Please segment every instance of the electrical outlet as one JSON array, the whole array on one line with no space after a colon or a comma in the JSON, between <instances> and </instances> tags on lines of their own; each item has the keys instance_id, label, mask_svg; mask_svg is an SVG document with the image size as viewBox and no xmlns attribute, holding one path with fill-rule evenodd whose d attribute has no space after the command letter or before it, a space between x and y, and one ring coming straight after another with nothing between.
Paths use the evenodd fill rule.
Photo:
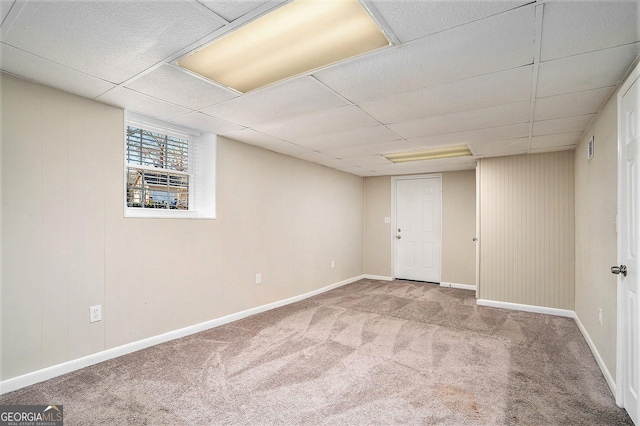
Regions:
<instances>
[{"instance_id":1,"label":"electrical outlet","mask_svg":"<svg viewBox=\"0 0 640 426\"><path fill-rule=\"evenodd\" d=\"M333 259L331 262L331 267L332 269L335 268L335 262Z\"/></svg>"},{"instance_id":2,"label":"electrical outlet","mask_svg":"<svg viewBox=\"0 0 640 426\"><path fill-rule=\"evenodd\" d=\"M602 308L599 308L599 312L598 316L599 324L602 325L603 321L603 317Z\"/></svg>"},{"instance_id":3,"label":"electrical outlet","mask_svg":"<svg viewBox=\"0 0 640 426\"><path fill-rule=\"evenodd\" d=\"M259 273L257 274L256 275L256 284L261 284L262 280L262 277L260 273Z\"/></svg>"},{"instance_id":4,"label":"electrical outlet","mask_svg":"<svg viewBox=\"0 0 640 426\"><path fill-rule=\"evenodd\" d=\"M97 305L95 306L91 306L90 309L90 321L91 323L101 321L101 305Z\"/></svg>"}]
</instances>

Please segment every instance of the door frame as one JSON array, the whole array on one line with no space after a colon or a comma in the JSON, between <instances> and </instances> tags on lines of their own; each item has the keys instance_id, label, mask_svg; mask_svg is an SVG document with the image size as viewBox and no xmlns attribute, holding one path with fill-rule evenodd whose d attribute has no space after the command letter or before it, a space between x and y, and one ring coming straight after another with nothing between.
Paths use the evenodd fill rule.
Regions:
<instances>
[{"instance_id":1,"label":"door frame","mask_svg":"<svg viewBox=\"0 0 640 426\"><path fill-rule=\"evenodd\" d=\"M427 174L394 176L391 177L391 199L392 203L391 210L391 221L392 227L390 235L391 247L391 275L395 280L396 276L395 272L396 260L396 244L395 231L397 228L397 223L396 210L397 206L396 183L400 180L413 180L420 179L439 178L441 183L441 189L442 187L442 173L429 173ZM441 242L440 246L441 250L440 263L441 278L442 276L442 242L443 236L441 231ZM440 209L440 226L442 232L442 200L441 198Z\"/></svg>"},{"instance_id":2,"label":"door frame","mask_svg":"<svg viewBox=\"0 0 640 426\"><path fill-rule=\"evenodd\" d=\"M617 93L616 105L617 111L618 157L617 186L617 211L616 220L617 242L617 264L620 265L622 261L621 256L622 251L621 228L620 220L622 208L622 189L621 185L623 173L622 145L624 142L621 137L622 133L621 118L621 106L622 98L636 80L640 81L640 62L635 62L631 71L620 88ZM616 333L617 337L616 352L616 389L615 396L616 404L620 407L624 407L624 399L625 369L626 361L625 357L626 315L626 305L623 301L623 285L618 275L617 282L617 329Z\"/></svg>"},{"instance_id":3,"label":"door frame","mask_svg":"<svg viewBox=\"0 0 640 426\"><path fill-rule=\"evenodd\" d=\"M480 298L480 267L481 253L480 249L481 233L481 208L480 210L481 202L481 193L480 189L481 175L481 163L479 160L476 165L476 177L475 175L476 183L476 224L475 234L476 264L476 275L475 279L476 289L475 291L477 300Z\"/></svg>"}]
</instances>

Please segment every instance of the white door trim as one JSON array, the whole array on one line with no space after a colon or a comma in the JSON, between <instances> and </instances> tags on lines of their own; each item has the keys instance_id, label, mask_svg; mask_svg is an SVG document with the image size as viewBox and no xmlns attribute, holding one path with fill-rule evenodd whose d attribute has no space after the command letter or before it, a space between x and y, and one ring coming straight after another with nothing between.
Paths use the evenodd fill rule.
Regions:
<instances>
[{"instance_id":1,"label":"white door trim","mask_svg":"<svg viewBox=\"0 0 640 426\"><path fill-rule=\"evenodd\" d=\"M480 230L481 218L480 214L481 210L480 208L481 196L480 188L481 174L481 163L482 162L478 161L476 167L476 177L475 175L476 183L476 222L475 239L476 237L475 245L476 253L475 251L476 266L475 271L476 275L475 279L476 289L476 298L480 298L480 259L481 255L480 248L481 237Z\"/></svg>"},{"instance_id":2,"label":"white door trim","mask_svg":"<svg viewBox=\"0 0 640 426\"><path fill-rule=\"evenodd\" d=\"M396 183L400 180L407 180L431 178L440 178L442 184L442 173L431 173L429 174L394 176L391 179L391 200L392 198L391 214L392 232L390 233L391 249L391 277L396 278L395 270L396 254L396 247L395 230L397 229L396 216L397 199L396 196ZM441 201L440 209L441 207L441 221L440 226L442 226L442 207L443 203ZM442 257L440 260L442 267Z\"/></svg>"},{"instance_id":3,"label":"white door trim","mask_svg":"<svg viewBox=\"0 0 640 426\"><path fill-rule=\"evenodd\" d=\"M616 223L617 237L617 264L621 265L622 242L620 237L621 233L620 217L622 209L622 190L621 186L623 169L622 146L624 142L621 137L622 133L621 118L620 114L622 98L630 88L635 81L640 77L640 63L636 63L633 69L624 82L617 94L617 122L618 144L617 209ZM616 404L621 407L624 407L625 363L625 348L626 324L625 320L626 316L626 305L623 301L623 287L620 277L618 277L617 284L617 333L616 356L616 395L615 393Z\"/></svg>"}]
</instances>

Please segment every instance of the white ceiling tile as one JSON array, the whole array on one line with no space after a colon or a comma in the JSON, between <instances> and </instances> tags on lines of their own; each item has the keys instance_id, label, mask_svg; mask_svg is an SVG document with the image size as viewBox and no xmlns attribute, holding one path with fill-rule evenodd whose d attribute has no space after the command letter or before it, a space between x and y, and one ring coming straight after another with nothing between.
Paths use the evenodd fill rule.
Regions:
<instances>
[{"instance_id":1,"label":"white ceiling tile","mask_svg":"<svg viewBox=\"0 0 640 426\"><path fill-rule=\"evenodd\" d=\"M197 110L238 96L236 93L194 76L176 67L169 65L164 65L151 72L127 84L126 87L181 106L190 109Z\"/></svg>"},{"instance_id":2,"label":"white ceiling tile","mask_svg":"<svg viewBox=\"0 0 640 426\"><path fill-rule=\"evenodd\" d=\"M399 139L397 135L383 126L376 126L364 128L354 129L331 134L326 134L296 139L296 144L319 151L324 151L333 149L337 149L345 147L365 145L391 141Z\"/></svg>"},{"instance_id":3,"label":"white ceiling tile","mask_svg":"<svg viewBox=\"0 0 640 426\"><path fill-rule=\"evenodd\" d=\"M500 141L482 142L470 144L470 147L475 156L507 155L524 152L527 152L529 148L529 138L522 138Z\"/></svg>"},{"instance_id":4,"label":"white ceiling tile","mask_svg":"<svg viewBox=\"0 0 640 426\"><path fill-rule=\"evenodd\" d=\"M401 140L397 140L393 141L371 144L348 147L326 150L321 151L324 153L338 158L347 159L357 157L387 153L404 152L413 151L417 149L405 141Z\"/></svg>"},{"instance_id":5,"label":"white ceiling tile","mask_svg":"<svg viewBox=\"0 0 640 426\"><path fill-rule=\"evenodd\" d=\"M390 164L391 162L385 158L379 155L367 155L365 156L355 157L344 159L344 161L350 164L365 168L376 166L384 164Z\"/></svg>"},{"instance_id":6,"label":"white ceiling tile","mask_svg":"<svg viewBox=\"0 0 640 426\"><path fill-rule=\"evenodd\" d=\"M575 146L579 140L579 139L583 132L574 132L572 133L567 133L551 135L540 136L536 136L532 138L531 145L531 149L542 149L562 147L569 146Z\"/></svg>"},{"instance_id":7,"label":"white ceiling tile","mask_svg":"<svg viewBox=\"0 0 640 426\"><path fill-rule=\"evenodd\" d=\"M640 18L638 1L578 1L574 2L545 2L544 7L544 14L541 45L541 60L545 61L640 41Z\"/></svg>"},{"instance_id":8,"label":"white ceiling tile","mask_svg":"<svg viewBox=\"0 0 640 426\"><path fill-rule=\"evenodd\" d=\"M115 88L95 99L97 100L112 105L144 114L153 117L164 119L168 119L183 115L189 112L189 110L149 96L121 87L115 87Z\"/></svg>"},{"instance_id":9,"label":"white ceiling tile","mask_svg":"<svg viewBox=\"0 0 640 426\"><path fill-rule=\"evenodd\" d=\"M268 2L268 0L248 0L236 1L204 0L197 0L201 3L221 17L230 22L233 21L260 6Z\"/></svg>"},{"instance_id":10,"label":"white ceiling tile","mask_svg":"<svg viewBox=\"0 0 640 426\"><path fill-rule=\"evenodd\" d=\"M575 145L568 145L564 146L550 147L545 148L533 149L530 150L529 153L544 153L551 152L564 151L573 150L575 149Z\"/></svg>"},{"instance_id":11,"label":"white ceiling tile","mask_svg":"<svg viewBox=\"0 0 640 426\"><path fill-rule=\"evenodd\" d=\"M639 2L566 2L544 1L523 6L528 0L468 2L405 0L397 1L373 0L375 13L405 43L240 96L171 65L158 65L224 31L224 20L239 24L287 0L251 0L239 2L222 0L144 1L45 2L0 0L0 20L5 19L0 47L0 64L7 72L80 95L209 132L361 176L423 173L474 168L476 157L392 164L378 154L413 151L419 147L467 143L477 157L571 149L640 49ZM540 68L532 138L529 139L535 12L544 9ZM134 77L124 88L112 85Z\"/></svg>"},{"instance_id":12,"label":"white ceiling tile","mask_svg":"<svg viewBox=\"0 0 640 426\"><path fill-rule=\"evenodd\" d=\"M527 1L490 1L472 2L420 1L415 0L401 1L376 0L372 2L399 41L405 42L439 32L500 13L527 3Z\"/></svg>"},{"instance_id":13,"label":"white ceiling tile","mask_svg":"<svg viewBox=\"0 0 640 426\"><path fill-rule=\"evenodd\" d=\"M567 133L580 131L584 131L589 125L592 120L595 116L595 114L584 115L554 119L533 122L533 136L540 136L561 133Z\"/></svg>"},{"instance_id":14,"label":"white ceiling tile","mask_svg":"<svg viewBox=\"0 0 640 426\"><path fill-rule=\"evenodd\" d=\"M14 0L0 0L0 24L1 26L10 11L15 2Z\"/></svg>"},{"instance_id":15,"label":"white ceiling tile","mask_svg":"<svg viewBox=\"0 0 640 426\"><path fill-rule=\"evenodd\" d=\"M23 51L4 44L0 42L0 69L27 79L78 95L90 98L94 98L102 94L115 87L113 84L90 76Z\"/></svg>"},{"instance_id":16,"label":"white ceiling tile","mask_svg":"<svg viewBox=\"0 0 640 426\"><path fill-rule=\"evenodd\" d=\"M289 155L293 155L297 153L309 152L311 150L271 136L266 135L251 129L246 128L241 130L225 133L224 137L239 141L245 143L257 146L273 151Z\"/></svg>"},{"instance_id":17,"label":"white ceiling tile","mask_svg":"<svg viewBox=\"0 0 640 426\"><path fill-rule=\"evenodd\" d=\"M476 158L480 159L482 158L499 157L509 156L520 155L526 155L532 153L533 151L529 149L524 150L499 152L489 155L481 155Z\"/></svg>"},{"instance_id":18,"label":"white ceiling tile","mask_svg":"<svg viewBox=\"0 0 640 426\"><path fill-rule=\"evenodd\" d=\"M378 99L360 104L361 108L382 123L397 123L432 115L443 115L458 112L516 102L530 99L532 78L532 67L523 67L515 69L444 84L424 89Z\"/></svg>"},{"instance_id":19,"label":"white ceiling tile","mask_svg":"<svg viewBox=\"0 0 640 426\"><path fill-rule=\"evenodd\" d=\"M243 129L225 133L224 137L228 138L245 143L253 145L260 145L258 146L266 145L275 144L287 142L272 136L263 134L252 129L248 128Z\"/></svg>"},{"instance_id":20,"label":"white ceiling tile","mask_svg":"<svg viewBox=\"0 0 640 426\"><path fill-rule=\"evenodd\" d=\"M534 8L523 8L439 33L395 48L388 49L313 73L318 79L349 100L357 102L408 91L421 87L426 87L531 64L533 60L533 45L535 14Z\"/></svg>"},{"instance_id":21,"label":"white ceiling tile","mask_svg":"<svg viewBox=\"0 0 640 426\"><path fill-rule=\"evenodd\" d=\"M349 103L327 88L311 76L297 78L273 85L261 90L251 92L235 99L221 103L202 110L208 114L232 122L249 126L253 126L266 123L286 120L297 116L346 105Z\"/></svg>"},{"instance_id":22,"label":"white ceiling tile","mask_svg":"<svg viewBox=\"0 0 640 426\"><path fill-rule=\"evenodd\" d=\"M255 126L255 130L292 142L306 137L324 134L329 134L349 130L374 126L380 124L356 106L344 106L301 116L285 121L258 126Z\"/></svg>"},{"instance_id":23,"label":"white ceiling tile","mask_svg":"<svg viewBox=\"0 0 640 426\"><path fill-rule=\"evenodd\" d=\"M596 113L609 94L614 90L614 87L607 87L598 89L578 92L537 99L535 104L534 121L548 120L549 119L566 117L583 115Z\"/></svg>"},{"instance_id":24,"label":"white ceiling tile","mask_svg":"<svg viewBox=\"0 0 640 426\"><path fill-rule=\"evenodd\" d=\"M426 87L532 64L534 59L534 45L535 9L530 7L511 11L430 36L413 43L418 47L414 53L418 73L417 80ZM470 7L471 2L466 2L464 7Z\"/></svg>"},{"instance_id":25,"label":"white ceiling tile","mask_svg":"<svg viewBox=\"0 0 640 426\"><path fill-rule=\"evenodd\" d=\"M19 15L2 38L5 43L83 72L114 83L121 83L221 27L224 22L195 1L150 1L47 1L27 2Z\"/></svg>"},{"instance_id":26,"label":"white ceiling tile","mask_svg":"<svg viewBox=\"0 0 640 426\"><path fill-rule=\"evenodd\" d=\"M339 169L348 168L352 168L353 166L352 164L348 163L341 159L330 158L330 159L316 161L317 164L323 165L327 167Z\"/></svg>"},{"instance_id":27,"label":"white ceiling tile","mask_svg":"<svg viewBox=\"0 0 640 426\"><path fill-rule=\"evenodd\" d=\"M540 65L537 88L537 97L543 97L610 86L616 85L630 65L640 52L640 42L627 45L569 57L543 63Z\"/></svg>"},{"instance_id":28,"label":"white ceiling tile","mask_svg":"<svg viewBox=\"0 0 640 426\"><path fill-rule=\"evenodd\" d=\"M416 59L412 46L403 45L388 48L335 65L316 72L312 75L323 83L350 101L357 102L407 91L422 87L415 77Z\"/></svg>"},{"instance_id":29,"label":"white ceiling tile","mask_svg":"<svg viewBox=\"0 0 640 426\"><path fill-rule=\"evenodd\" d=\"M275 152L294 157L302 153L309 152L310 150L298 146L288 142L284 141L280 144L262 145L257 145L274 152Z\"/></svg>"},{"instance_id":30,"label":"white ceiling tile","mask_svg":"<svg viewBox=\"0 0 640 426\"><path fill-rule=\"evenodd\" d=\"M358 166L350 166L346 167L340 167L335 169L354 175L363 177L374 176L378 175L378 174L370 170L365 169Z\"/></svg>"},{"instance_id":31,"label":"white ceiling tile","mask_svg":"<svg viewBox=\"0 0 640 426\"><path fill-rule=\"evenodd\" d=\"M483 128L500 126L525 122L529 121L530 111L530 100L509 104L505 104L487 108L483 108L446 115L423 118L404 122L386 125L386 126L400 136L406 138L411 138L456 132Z\"/></svg>"},{"instance_id":32,"label":"white ceiling tile","mask_svg":"<svg viewBox=\"0 0 640 426\"><path fill-rule=\"evenodd\" d=\"M293 155L296 158L315 163L318 163L323 161L326 162L331 161L336 159L331 156L314 151L305 151L307 152L297 153Z\"/></svg>"},{"instance_id":33,"label":"white ceiling tile","mask_svg":"<svg viewBox=\"0 0 640 426\"><path fill-rule=\"evenodd\" d=\"M520 123L520 124L467 131L408 139L408 142L420 148L430 148L450 145L467 144L477 142L486 142L520 138L529 136L530 127L529 123Z\"/></svg>"},{"instance_id":34,"label":"white ceiling tile","mask_svg":"<svg viewBox=\"0 0 640 426\"><path fill-rule=\"evenodd\" d=\"M227 133L237 131L242 129L242 127L235 124L224 121L199 112L193 112L173 119L170 121L180 124L200 130L216 134L223 135Z\"/></svg>"}]
</instances>

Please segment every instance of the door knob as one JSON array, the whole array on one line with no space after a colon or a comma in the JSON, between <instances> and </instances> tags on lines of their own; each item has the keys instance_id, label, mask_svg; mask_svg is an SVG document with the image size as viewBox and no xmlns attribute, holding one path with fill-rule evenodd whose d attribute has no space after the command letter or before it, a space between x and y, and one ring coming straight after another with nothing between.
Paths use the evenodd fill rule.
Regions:
<instances>
[{"instance_id":1,"label":"door knob","mask_svg":"<svg viewBox=\"0 0 640 426\"><path fill-rule=\"evenodd\" d=\"M396 236L397 239L401 239L401 236L399 235Z\"/></svg>"},{"instance_id":2,"label":"door knob","mask_svg":"<svg viewBox=\"0 0 640 426\"><path fill-rule=\"evenodd\" d=\"M614 274L621 274L624 276L628 275L627 274L627 269L626 265L621 265L619 266L615 266L611 267L611 272Z\"/></svg>"}]
</instances>

